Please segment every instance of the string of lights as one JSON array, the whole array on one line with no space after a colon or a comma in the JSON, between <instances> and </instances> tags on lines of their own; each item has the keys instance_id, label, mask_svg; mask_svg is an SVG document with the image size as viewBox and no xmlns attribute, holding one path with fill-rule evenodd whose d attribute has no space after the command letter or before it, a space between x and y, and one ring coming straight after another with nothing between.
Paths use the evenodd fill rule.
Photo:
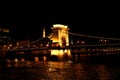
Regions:
<instances>
[{"instance_id":1,"label":"string of lights","mask_svg":"<svg viewBox=\"0 0 120 80\"><path fill-rule=\"evenodd\" d=\"M97 44L85 45L75 45L70 47L83 47L88 46L86 47L91 46L113 46L120 45L120 43L117 43L113 44Z\"/></svg>"},{"instance_id":2,"label":"string of lights","mask_svg":"<svg viewBox=\"0 0 120 80\"><path fill-rule=\"evenodd\" d=\"M96 38L101 39L114 40L120 40L119 38L113 38L103 37L93 36L81 34L68 32L67 34L79 36L83 37Z\"/></svg>"}]
</instances>

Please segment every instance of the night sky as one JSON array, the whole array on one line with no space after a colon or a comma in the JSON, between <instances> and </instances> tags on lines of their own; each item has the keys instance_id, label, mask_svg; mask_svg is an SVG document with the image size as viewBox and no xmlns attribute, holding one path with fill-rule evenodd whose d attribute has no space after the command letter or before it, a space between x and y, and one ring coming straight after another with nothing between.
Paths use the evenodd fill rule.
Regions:
<instances>
[{"instance_id":1,"label":"night sky","mask_svg":"<svg viewBox=\"0 0 120 80\"><path fill-rule=\"evenodd\" d=\"M118 8L115 7L105 6L104 7L99 5L100 6L91 6L93 7L87 6L88 7L82 6L82 7L80 6L76 8L75 7L59 8L52 9L44 8L44 9L32 7L29 8L25 7L26 8L8 9L4 11L1 12L5 12L4 13L0 15L0 27L6 27L10 29L11 34L12 38L19 39L38 39L42 37L42 28L45 27L46 29L46 34L50 34L51 32L51 28L53 24L60 24L69 25L67 26L71 29L68 31L75 33L88 35L105 37L109 37L120 38L120 31L119 26L120 28L119 19L120 19L119 12Z\"/></svg>"}]
</instances>

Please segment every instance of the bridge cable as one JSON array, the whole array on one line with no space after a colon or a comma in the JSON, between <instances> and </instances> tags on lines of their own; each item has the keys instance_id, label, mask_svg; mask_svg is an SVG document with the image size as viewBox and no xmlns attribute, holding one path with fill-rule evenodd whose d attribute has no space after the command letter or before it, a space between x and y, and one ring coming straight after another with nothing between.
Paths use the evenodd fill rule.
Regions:
<instances>
[{"instance_id":1,"label":"bridge cable","mask_svg":"<svg viewBox=\"0 0 120 80\"><path fill-rule=\"evenodd\" d=\"M98 38L103 39L116 40L120 40L119 38L109 38L103 37L93 36L81 34L74 33L68 32L67 34L79 36L85 37L96 38L100 39Z\"/></svg>"},{"instance_id":2,"label":"bridge cable","mask_svg":"<svg viewBox=\"0 0 120 80\"><path fill-rule=\"evenodd\" d=\"M40 38L30 43L23 46L21 47L24 47L35 43L36 42L37 42L45 38L45 37L43 37L41 38ZM46 36L47 39L49 36L50 35Z\"/></svg>"}]
</instances>

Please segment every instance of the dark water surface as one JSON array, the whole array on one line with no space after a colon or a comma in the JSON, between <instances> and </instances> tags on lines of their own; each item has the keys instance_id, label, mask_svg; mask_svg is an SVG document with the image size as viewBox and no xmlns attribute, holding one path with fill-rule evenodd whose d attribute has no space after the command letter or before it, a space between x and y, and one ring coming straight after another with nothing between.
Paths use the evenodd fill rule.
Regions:
<instances>
[{"instance_id":1,"label":"dark water surface","mask_svg":"<svg viewBox=\"0 0 120 80\"><path fill-rule=\"evenodd\" d=\"M88 63L90 64L84 63L72 63L68 61L64 62L60 62L50 61L46 62L40 61L37 62L33 61L25 61L23 62L14 62L16 63L11 62L7 63L7 67L3 69L0 65L0 67L1 71L0 69L0 80L120 80L120 65L112 65L108 64L110 65L104 64L92 64Z\"/></svg>"}]
</instances>

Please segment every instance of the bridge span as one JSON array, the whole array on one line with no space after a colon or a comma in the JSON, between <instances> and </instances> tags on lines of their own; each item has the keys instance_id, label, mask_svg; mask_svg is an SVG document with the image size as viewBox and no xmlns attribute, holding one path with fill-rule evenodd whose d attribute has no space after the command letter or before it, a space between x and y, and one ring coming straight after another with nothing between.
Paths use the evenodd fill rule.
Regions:
<instances>
[{"instance_id":1,"label":"bridge span","mask_svg":"<svg viewBox=\"0 0 120 80\"><path fill-rule=\"evenodd\" d=\"M15 59L16 58L20 59L21 58L34 59L36 57L42 58L40 59L43 60L43 57L46 57L47 60L53 60L52 58L56 59L54 60L60 60L56 58L58 57L58 58L60 57L61 59L61 55L53 55L50 53L55 50L56 51L57 49L58 53L62 51L64 52L62 53L66 55L67 54L68 56L68 52L65 51L69 50L70 52L70 54L68 60L73 60L71 61L76 62L76 59L78 63L79 62L81 57L85 57L89 58L90 57L95 58L95 57L97 58L99 56L103 56L100 58L107 56L107 57L110 56L110 57L113 56L113 57L117 55L118 56L120 56L120 44L108 44L104 45L99 44L95 45L84 45L78 46L80 45L74 45L63 47L45 47L35 48L31 48L15 49L10 49L6 51L7 57L11 59ZM62 55L62 57L63 56L65 55Z\"/></svg>"}]
</instances>

